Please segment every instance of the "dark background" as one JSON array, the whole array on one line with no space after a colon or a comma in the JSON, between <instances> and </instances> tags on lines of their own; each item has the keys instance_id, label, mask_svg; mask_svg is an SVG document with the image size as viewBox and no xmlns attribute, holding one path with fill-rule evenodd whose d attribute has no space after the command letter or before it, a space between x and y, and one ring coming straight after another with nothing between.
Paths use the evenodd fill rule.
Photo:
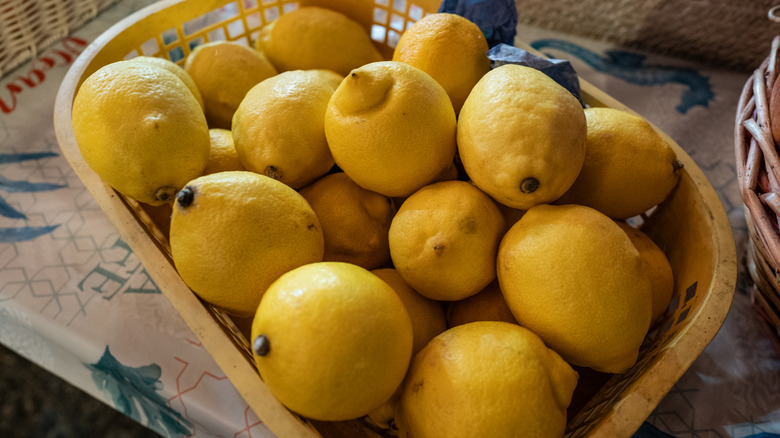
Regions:
<instances>
[{"instance_id":1,"label":"dark background","mask_svg":"<svg viewBox=\"0 0 780 438\"><path fill-rule=\"evenodd\" d=\"M159 437L154 431L148 429L121 413L24 358L0 344L0 437L17 438L75 438L94 437L101 438L114 437L118 438Z\"/></svg>"}]
</instances>

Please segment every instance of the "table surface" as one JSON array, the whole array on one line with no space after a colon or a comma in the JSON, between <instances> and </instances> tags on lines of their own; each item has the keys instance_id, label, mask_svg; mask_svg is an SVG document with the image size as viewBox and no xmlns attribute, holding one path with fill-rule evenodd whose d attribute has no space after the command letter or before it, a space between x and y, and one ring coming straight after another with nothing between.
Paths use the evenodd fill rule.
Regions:
<instances>
[{"instance_id":1,"label":"table surface","mask_svg":"<svg viewBox=\"0 0 780 438\"><path fill-rule=\"evenodd\" d=\"M168 301L60 154L52 125L54 96L70 64L86 45L116 21L152 2L148 0L121 0L74 33L0 79L0 343L165 436L273 436L242 398ZM676 437L724 437L775 436L780 433L780 361L751 307L748 278L742 263L747 231L734 165L733 130L737 100L748 75L620 48L601 42L519 25L517 37L552 57L569 60L579 75L651 121L670 136L696 161L716 190L732 226L740 268L732 307L719 333L648 418L648 423Z\"/></svg>"}]
</instances>

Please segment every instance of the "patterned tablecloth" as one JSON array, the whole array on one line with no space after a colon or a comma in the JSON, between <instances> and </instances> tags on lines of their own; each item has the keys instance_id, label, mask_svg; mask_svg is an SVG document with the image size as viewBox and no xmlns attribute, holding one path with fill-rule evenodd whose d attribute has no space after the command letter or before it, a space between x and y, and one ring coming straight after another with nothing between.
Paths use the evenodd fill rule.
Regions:
<instances>
[{"instance_id":1,"label":"patterned tablecloth","mask_svg":"<svg viewBox=\"0 0 780 438\"><path fill-rule=\"evenodd\" d=\"M152 0L122 0L74 33L0 79L0 343L165 436L273 436L252 411L161 292L60 154L52 124L54 96L70 64L89 42L114 23ZM733 125L738 97L748 75L694 65L678 59L669 59L615 48L607 44L520 25L517 37L551 56L570 60L579 75L649 119L679 143L703 170L715 188L731 222L740 261L747 236L743 208L737 185L733 148ZM780 361L751 308L746 274L740 262L739 281L730 313L718 335L649 417L650 424L677 437L764 437L780 435Z\"/></svg>"}]
</instances>

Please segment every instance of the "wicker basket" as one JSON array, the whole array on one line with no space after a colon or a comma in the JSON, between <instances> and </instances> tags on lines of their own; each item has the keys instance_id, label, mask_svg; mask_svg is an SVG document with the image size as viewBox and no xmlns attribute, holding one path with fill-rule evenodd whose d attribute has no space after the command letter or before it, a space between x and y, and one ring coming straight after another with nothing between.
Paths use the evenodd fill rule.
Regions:
<instances>
[{"instance_id":1,"label":"wicker basket","mask_svg":"<svg viewBox=\"0 0 780 438\"><path fill-rule=\"evenodd\" d=\"M56 41L65 37L70 32L97 15L97 13L118 0L0 0L0 77L24 62L35 57L37 53Z\"/></svg>"},{"instance_id":2,"label":"wicker basket","mask_svg":"<svg viewBox=\"0 0 780 438\"><path fill-rule=\"evenodd\" d=\"M60 88L55 105L55 128L60 148L82 181L137 255L153 278L241 394L267 426L280 437L310 437L323 436L360 437L379 436L377 431L362 420L332 423L314 422L291 413L270 394L254 367L247 340L239 329L247 321L237 321L200 301L183 282L174 268L167 239L170 206L150 207L123 197L104 183L84 162L74 138L71 122L72 103L79 85L87 76L104 64L141 54L166 57L182 63L194 44L220 39L250 42L263 24L296 6L316 4L342 11L365 26L385 55L389 56L401 32L427 12L436 12L438 0L309 0L296 2L286 0L164 0L128 17L107 31L85 50L70 69ZM675 276L675 292L669 310L647 338L637 364L626 373L612 376L586 393L579 392L578 399L585 401L572 407L567 436L630 437L715 335L728 312L736 283L736 252L730 226L716 193L694 161L673 141L661 133L673 147L684 166L677 186L666 201L644 217L643 230L654 239L669 257ZM589 105L630 110L583 80L581 97Z\"/></svg>"},{"instance_id":3,"label":"wicker basket","mask_svg":"<svg viewBox=\"0 0 780 438\"><path fill-rule=\"evenodd\" d=\"M778 353L780 354L780 235L780 159L777 146L772 136L769 115L769 93L777 80L780 67L780 36L773 38L769 55L745 84L737 109L735 128L735 150L738 180L745 211L750 239L747 246L745 261L753 286L751 294L754 307L767 329Z\"/></svg>"}]
</instances>

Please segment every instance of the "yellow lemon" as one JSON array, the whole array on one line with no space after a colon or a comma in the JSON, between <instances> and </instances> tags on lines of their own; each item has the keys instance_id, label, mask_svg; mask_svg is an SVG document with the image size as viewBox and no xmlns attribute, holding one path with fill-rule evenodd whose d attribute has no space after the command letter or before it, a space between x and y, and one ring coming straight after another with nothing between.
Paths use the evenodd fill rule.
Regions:
<instances>
[{"instance_id":1,"label":"yellow lemon","mask_svg":"<svg viewBox=\"0 0 780 438\"><path fill-rule=\"evenodd\" d=\"M286 273L271 285L258 306L252 328L252 339L257 366L261 376L273 395L290 409L308 418L327 421L337 421L358 418L377 408L391 396L403 379L410 361L412 344L412 322L401 300L389 285L370 272L353 264L338 262L311 263Z\"/></svg>"},{"instance_id":2,"label":"yellow lemon","mask_svg":"<svg viewBox=\"0 0 780 438\"><path fill-rule=\"evenodd\" d=\"M285 272L302 265L321 261L323 252L323 238L320 224L314 212L302 196L291 188L273 179L247 171L227 171L200 177L191 181L176 196L170 225L170 244L175 267L186 284L204 300L236 316L248 316L254 313L263 294L270 284Z\"/></svg>"},{"instance_id":3,"label":"yellow lemon","mask_svg":"<svg viewBox=\"0 0 780 438\"><path fill-rule=\"evenodd\" d=\"M509 64L490 70L474 87L465 102L458 119L457 139L460 157L466 172L474 183L498 202L517 209L526 210L534 205L552 202L566 192L579 174L585 157L586 120L580 103L571 93L544 74L530 67Z\"/></svg>"},{"instance_id":4,"label":"yellow lemon","mask_svg":"<svg viewBox=\"0 0 780 438\"><path fill-rule=\"evenodd\" d=\"M209 130L210 140L210 151L208 161L203 173L205 175L224 171L247 170L241 163L237 152L235 148L232 134L230 130L218 128L213 128Z\"/></svg>"},{"instance_id":5,"label":"yellow lemon","mask_svg":"<svg viewBox=\"0 0 780 438\"><path fill-rule=\"evenodd\" d=\"M184 67L186 71L196 84L203 98L206 116L210 127L217 128L230 129L234 112L250 89L263 80L277 74L276 69L261 52L237 43L225 41L215 41L198 46L187 56Z\"/></svg>"},{"instance_id":6,"label":"yellow lemon","mask_svg":"<svg viewBox=\"0 0 780 438\"><path fill-rule=\"evenodd\" d=\"M426 16L416 22L402 34L393 53L393 60L407 63L426 72L444 87L451 100L456 113L458 113L474 85L490 70L490 61L487 56L489 48L486 40L478 26L460 15L447 13L435 13Z\"/></svg>"},{"instance_id":7,"label":"yellow lemon","mask_svg":"<svg viewBox=\"0 0 780 438\"><path fill-rule=\"evenodd\" d=\"M622 110L610 108L587 108L585 112L588 127L585 159L581 172L569 190L560 198L559 203L572 203L590 206L615 219L624 219L641 214L665 199L677 183L680 166L673 149L645 119Z\"/></svg>"},{"instance_id":8,"label":"yellow lemon","mask_svg":"<svg viewBox=\"0 0 780 438\"><path fill-rule=\"evenodd\" d=\"M323 261L341 261L355 264L368 269L375 269L389 262L390 258L388 235L391 221L395 213L395 208L391 200L386 196L364 189L356 184L343 172L328 174L300 190L300 194L308 201L321 223L325 245Z\"/></svg>"},{"instance_id":9,"label":"yellow lemon","mask_svg":"<svg viewBox=\"0 0 780 438\"><path fill-rule=\"evenodd\" d=\"M655 321L662 316L669 306L674 290L674 275L670 262L661 248L646 234L640 230L629 225L623 222L617 222L620 227L624 230L638 251L649 276L651 285L653 302L652 321Z\"/></svg>"},{"instance_id":10,"label":"yellow lemon","mask_svg":"<svg viewBox=\"0 0 780 438\"><path fill-rule=\"evenodd\" d=\"M197 100L179 78L165 69L139 62L119 61L100 68L82 83L73 102L72 121L75 137L84 160L97 175L120 193L150 205L158 205L172 201L177 191L189 181L201 174L207 162L209 150L209 137L207 124Z\"/></svg>"},{"instance_id":11,"label":"yellow lemon","mask_svg":"<svg viewBox=\"0 0 780 438\"><path fill-rule=\"evenodd\" d=\"M372 62L381 61L382 57L374 45L362 25L339 12L321 7L310 6L299 8L283 15L262 28L256 42L256 47L266 53L273 64L281 71L294 70L325 69L332 70L344 76L353 69Z\"/></svg>"},{"instance_id":12,"label":"yellow lemon","mask_svg":"<svg viewBox=\"0 0 780 438\"><path fill-rule=\"evenodd\" d=\"M196 99L202 108L204 108L204 103L201 95L195 83L186 71L175 63L167 59L163 58L144 56L139 56L131 59L130 61L144 63L151 66L156 66L164 69L176 75L187 87Z\"/></svg>"},{"instance_id":13,"label":"yellow lemon","mask_svg":"<svg viewBox=\"0 0 780 438\"><path fill-rule=\"evenodd\" d=\"M433 338L446 329L446 320L443 307L438 301L432 300L421 295L409 286L394 268L384 268L371 271L391 286L399 296L404 304L412 320L413 330L413 343L412 356L418 352Z\"/></svg>"},{"instance_id":14,"label":"yellow lemon","mask_svg":"<svg viewBox=\"0 0 780 438\"><path fill-rule=\"evenodd\" d=\"M234 115L232 129L236 149L243 164L247 169L276 179L294 188L300 188L325 174L333 167L334 161L327 144L324 128L324 120L326 108L335 88L330 81L324 79L323 73L313 74L308 71L298 70L284 72L260 82L247 93ZM327 72L336 78L341 79L336 73Z\"/></svg>"},{"instance_id":15,"label":"yellow lemon","mask_svg":"<svg viewBox=\"0 0 780 438\"><path fill-rule=\"evenodd\" d=\"M369 64L352 71L335 91L329 103L325 118L325 134L336 164L361 187L392 197L407 196L441 175L453 161L455 150L456 119L452 105L444 89L427 74L404 63L388 61Z\"/></svg>"},{"instance_id":16,"label":"yellow lemon","mask_svg":"<svg viewBox=\"0 0 780 438\"><path fill-rule=\"evenodd\" d=\"M507 303L518 322L540 336L546 344L570 363L608 373L624 372L636 362L639 348L649 328L652 308L651 286L638 252L626 234L610 218L591 208L577 205L540 205L531 208L503 237L497 259L499 284Z\"/></svg>"},{"instance_id":17,"label":"yellow lemon","mask_svg":"<svg viewBox=\"0 0 780 438\"><path fill-rule=\"evenodd\" d=\"M463 299L480 291L496 278L495 258L504 228L504 219L493 200L473 185L462 181L446 181L427 186L414 193L401 206L392 221L388 237L392 261L399 274L416 291L431 299L451 301Z\"/></svg>"},{"instance_id":18,"label":"yellow lemon","mask_svg":"<svg viewBox=\"0 0 780 438\"><path fill-rule=\"evenodd\" d=\"M450 302L448 305L446 314L447 318L447 326L452 327L476 321L503 321L517 324L517 322L506 302L500 289L498 282L495 280L484 289L476 294L462 300Z\"/></svg>"},{"instance_id":19,"label":"yellow lemon","mask_svg":"<svg viewBox=\"0 0 780 438\"><path fill-rule=\"evenodd\" d=\"M545 346L541 339L529 330L515 324L493 321L480 321L453 327L433 339L413 360L404 383L396 420L401 437L428 438L489 438L516 437L533 438L562 437L566 425L566 412L579 376L558 354Z\"/></svg>"}]
</instances>

